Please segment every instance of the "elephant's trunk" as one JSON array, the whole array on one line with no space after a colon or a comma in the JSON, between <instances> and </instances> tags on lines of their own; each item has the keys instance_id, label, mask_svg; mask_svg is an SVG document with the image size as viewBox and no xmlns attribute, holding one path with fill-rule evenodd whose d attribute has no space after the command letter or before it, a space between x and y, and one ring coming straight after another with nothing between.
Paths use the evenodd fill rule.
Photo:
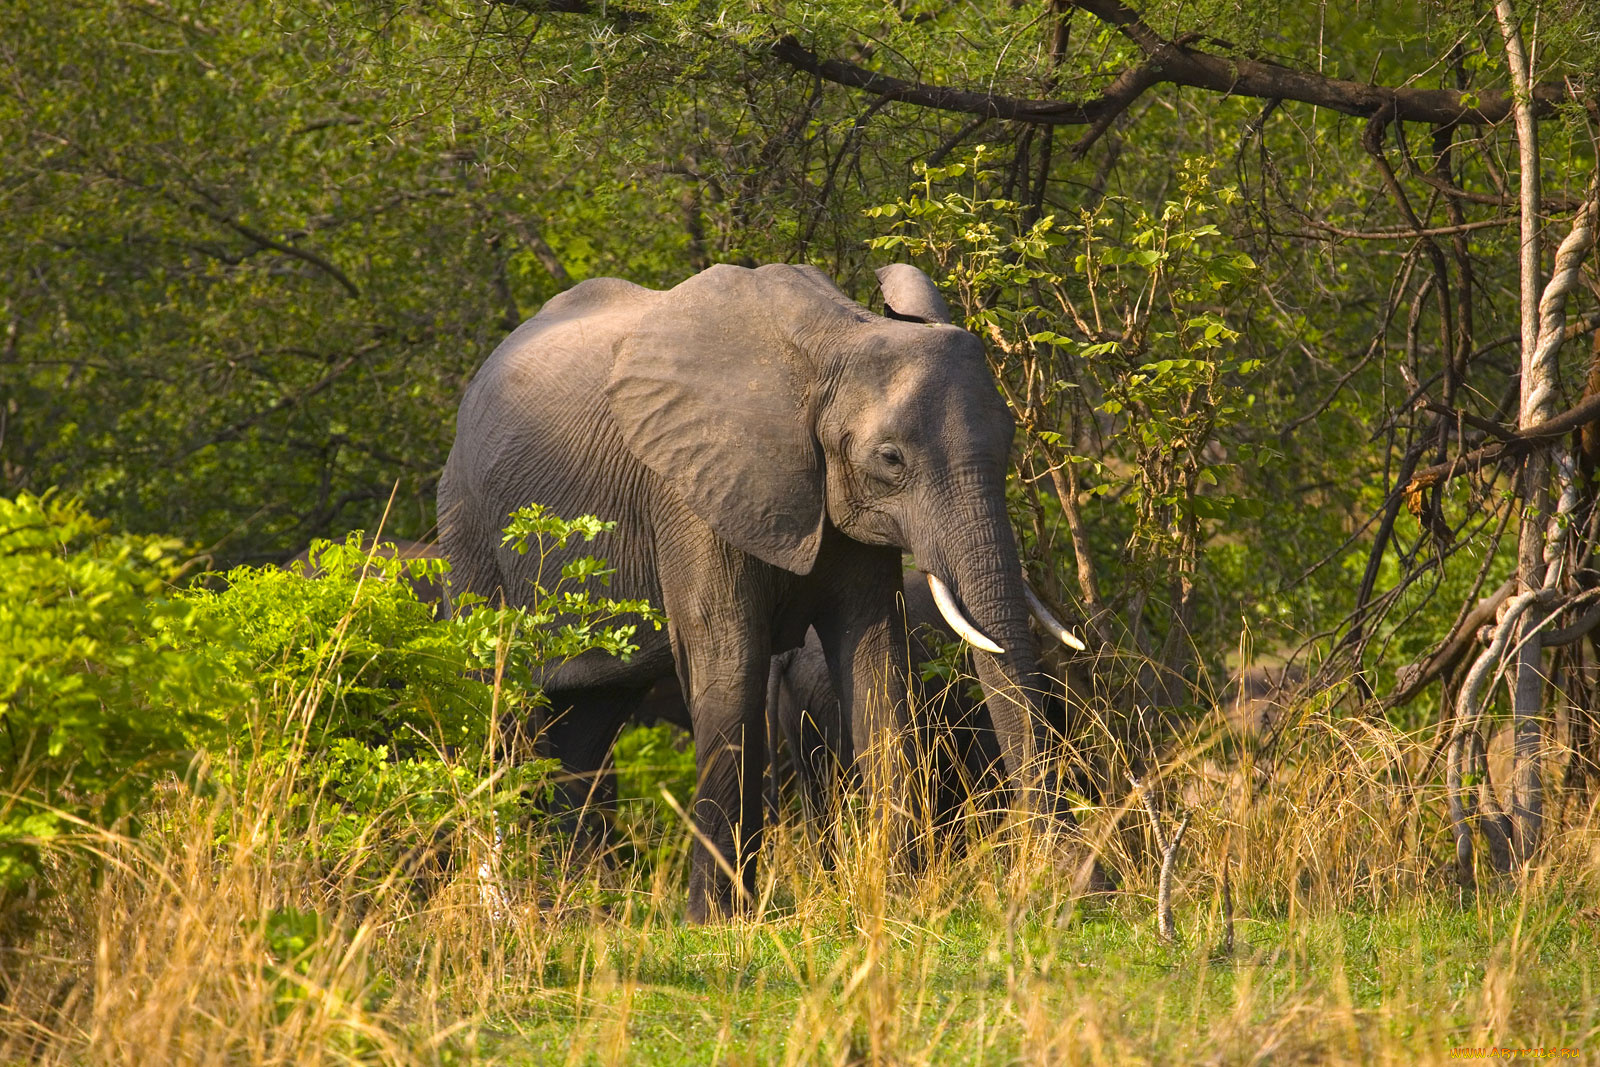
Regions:
<instances>
[{"instance_id":1,"label":"elephant's trunk","mask_svg":"<svg viewBox=\"0 0 1600 1067\"><path fill-rule=\"evenodd\" d=\"M1038 793L1048 787L1040 756L1047 747L1036 641L1029 627L1029 610L1025 585L1012 531L1001 504L997 501L962 525L959 536L920 558L929 559L929 573L936 573L950 587L956 610L1000 652L983 651L980 642L968 640L975 646L974 658L1006 770L1020 805L1035 810L1051 810L1054 805Z\"/></svg>"},{"instance_id":2,"label":"elephant's trunk","mask_svg":"<svg viewBox=\"0 0 1600 1067\"><path fill-rule=\"evenodd\" d=\"M1044 749L1044 720L1036 643L1030 630L1020 568L1007 566L1004 571L962 581L960 587L968 591L963 601L974 620L1004 651L998 654L975 649L973 657L1000 746L1007 774L1023 808L1044 808L1034 791L1044 786L1040 757Z\"/></svg>"}]
</instances>

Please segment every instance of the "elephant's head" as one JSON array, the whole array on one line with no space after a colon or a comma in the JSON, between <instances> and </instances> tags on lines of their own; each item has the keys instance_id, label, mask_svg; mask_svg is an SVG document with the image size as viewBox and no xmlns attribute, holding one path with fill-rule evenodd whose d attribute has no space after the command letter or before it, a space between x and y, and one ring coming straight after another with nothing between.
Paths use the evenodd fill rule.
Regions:
<instances>
[{"instance_id":1,"label":"elephant's head","mask_svg":"<svg viewBox=\"0 0 1600 1067\"><path fill-rule=\"evenodd\" d=\"M711 269L677 287L619 344L607 395L630 449L670 484L728 542L768 562L803 575L815 564L825 522L856 541L905 549L945 586L947 613L962 616L969 639L991 650L976 657L1009 769L1017 772L1034 754L1036 649L1028 624L1028 602L1003 492L1015 424L995 387L977 337L949 323L944 303L928 278L910 266L887 267L880 277L890 315L877 316L845 297L822 273L808 266L771 265L754 270L728 266Z\"/></svg>"}]
</instances>

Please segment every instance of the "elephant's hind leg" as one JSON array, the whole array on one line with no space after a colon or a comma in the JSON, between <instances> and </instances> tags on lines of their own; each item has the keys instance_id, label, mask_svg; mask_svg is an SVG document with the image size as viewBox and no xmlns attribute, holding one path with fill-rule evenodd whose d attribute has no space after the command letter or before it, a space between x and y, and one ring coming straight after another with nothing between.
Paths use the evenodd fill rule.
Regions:
<instances>
[{"instance_id":1,"label":"elephant's hind leg","mask_svg":"<svg viewBox=\"0 0 1600 1067\"><path fill-rule=\"evenodd\" d=\"M615 770L610 760L610 751L625 722L640 704L645 691L637 686L595 688L551 695L557 711L550 716L541 736L534 739L537 748L560 760L561 768L557 782L557 802L562 825L572 834L568 858L599 853L608 840L617 796Z\"/></svg>"}]
</instances>

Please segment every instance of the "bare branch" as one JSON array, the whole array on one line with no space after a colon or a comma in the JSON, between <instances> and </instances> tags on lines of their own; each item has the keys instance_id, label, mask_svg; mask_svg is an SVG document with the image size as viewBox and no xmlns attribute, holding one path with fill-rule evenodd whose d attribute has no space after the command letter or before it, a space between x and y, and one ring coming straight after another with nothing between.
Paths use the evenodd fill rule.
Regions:
<instances>
[{"instance_id":1,"label":"bare branch","mask_svg":"<svg viewBox=\"0 0 1600 1067\"><path fill-rule=\"evenodd\" d=\"M1433 465L1416 472L1401 491L1408 494L1420 492L1432 486L1479 469L1486 463L1523 456L1539 448L1560 442L1564 435L1577 428L1600 419L1600 395L1592 395L1570 409L1519 433L1504 432L1504 440L1494 442L1445 462Z\"/></svg>"},{"instance_id":2,"label":"bare branch","mask_svg":"<svg viewBox=\"0 0 1600 1067\"><path fill-rule=\"evenodd\" d=\"M1544 635L1539 643L1545 648L1554 647L1570 644L1591 633L1600 623L1600 604L1596 604L1578 620L1568 626Z\"/></svg>"},{"instance_id":3,"label":"bare branch","mask_svg":"<svg viewBox=\"0 0 1600 1067\"><path fill-rule=\"evenodd\" d=\"M1465 617L1443 644L1423 661L1403 666L1397 673L1398 689L1384 702L1387 708L1403 705L1413 699L1444 672L1458 663L1476 639L1478 630L1492 620L1502 604L1511 596L1515 582L1509 578L1489 596L1480 601Z\"/></svg>"},{"instance_id":4,"label":"bare branch","mask_svg":"<svg viewBox=\"0 0 1600 1067\"><path fill-rule=\"evenodd\" d=\"M506 219L516 235L547 271L560 289L564 290L574 285L573 280L555 251L544 239L538 229L522 217L513 214Z\"/></svg>"},{"instance_id":5,"label":"bare branch","mask_svg":"<svg viewBox=\"0 0 1600 1067\"><path fill-rule=\"evenodd\" d=\"M1424 171L1417 171L1413 177L1439 190L1451 199L1492 206L1507 207L1517 206L1517 200L1496 194L1478 193L1460 188ZM1575 210L1582 201L1563 196L1547 195L1542 198L1542 207L1548 212L1565 212Z\"/></svg>"},{"instance_id":6,"label":"bare branch","mask_svg":"<svg viewBox=\"0 0 1600 1067\"><path fill-rule=\"evenodd\" d=\"M1362 231L1345 229L1319 220L1306 220L1316 231L1351 240L1407 240L1459 234L1482 229L1507 225L1517 221L1517 216L1508 216L1437 227L1414 229L1410 228L1376 231ZM1314 239L1320 235L1316 232L1303 232L1294 235Z\"/></svg>"},{"instance_id":7,"label":"bare branch","mask_svg":"<svg viewBox=\"0 0 1600 1067\"><path fill-rule=\"evenodd\" d=\"M993 93L971 91L908 81L879 73L839 60L824 60L805 48L792 36L785 36L773 45L771 55L786 65L843 86L860 90L891 102L900 101L940 110L954 111L987 117L1050 125L1084 125L1092 122L1110 107L1110 102L1100 99L1082 105L1061 101L1027 100Z\"/></svg>"},{"instance_id":8,"label":"bare branch","mask_svg":"<svg viewBox=\"0 0 1600 1067\"><path fill-rule=\"evenodd\" d=\"M491 0L495 5L513 8L533 15L556 14L572 14L598 17L622 27L628 27L648 20L649 15L644 12L626 9L605 0L598 2L591 0Z\"/></svg>"},{"instance_id":9,"label":"bare branch","mask_svg":"<svg viewBox=\"0 0 1600 1067\"><path fill-rule=\"evenodd\" d=\"M1050 125L1094 125L1124 110L1145 88L1163 83L1264 100L1291 100L1366 119L1389 107L1398 121L1477 126L1496 124L1511 116L1514 102L1510 93L1380 86L1339 79L1254 58L1214 54L1189 48L1186 37L1170 41L1151 30L1135 12L1116 0L1074 0L1075 5L1112 25L1140 46L1148 59L1138 67L1122 73L1104 94L1086 101L1041 100L904 80L837 59L823 59L788 34L772 45L771 55L782 63L836 84L919 106L1009 120ZM1570 98L1565 85L1542 84L1531 90L1535 108L1541 117L1554 114L1555 105Z\"/></svg>"},{"instance_id":10,"label":"bare branch","mask_svg":"<svg viewBox=\"0 0 1600 1067\"><path fill-rule=\"evenodd\" d=\"M1105 91L1102 97L1108 104L1089 124L1089 128L1069 150L1071 157L1079 161L1112 124L1140 95L1160 81L1160 65L1158 59L1153 58L1145 63L1122 72Z\"/></svg>"},{"instance_id":11,"label":"bare branch","mask_svg":"<svg viewBox=\"0 0 1600 1067\"><path fill-rule=\"evenodd\" d=\"M1171 895L1178 851L1190 821L1190 813L1185 813L1164 852L1158 884L1158 920L1161 938L1170 942L1178 940L1173 914Z\"/></svg>"},{"instance_id":12,"label":"bare branch","mask_svg":"<svg viewBox=\"0 0 1600 1067\"><path fill-rule=\"evenodd\" d=\"M1129 780L1133 787L1140 797L1141 803L1150 820L1153 834L1158 850L1165 853L1168 847L1168 843L1163 825L1153 796L1149 789L1136 778L1130 775Z\"/></svg>"},{"instance_id":13,"label":"bare branch","mask_svg":"<svg viewBox=\"0 0 1600 1067\"><path fill-rule=\"evenodd\" d=\"M279 252L307 263L327 274L341 286L352 299L359 299L361 294L357 286L343 271L321 255L303 248L277 240L245 224L223 209L201 202L192 202L188 206L223 226L234 231L261 248Z\"/></svg>"}]
</instances>

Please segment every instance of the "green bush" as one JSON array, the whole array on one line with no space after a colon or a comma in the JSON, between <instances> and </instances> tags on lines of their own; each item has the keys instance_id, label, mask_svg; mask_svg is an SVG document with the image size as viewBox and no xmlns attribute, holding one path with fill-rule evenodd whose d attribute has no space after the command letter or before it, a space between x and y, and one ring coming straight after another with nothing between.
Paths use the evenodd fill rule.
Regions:
<instances>
[{"instance_id":1,"label":"green bush","mask_svg":"<svg viewBox=\"0 0 1600 1067\"><path fill-rule=\"evenodd\" d=\"M457 831L467 822L511 818L541 803L553 763L502 760L495 719L519 719L535 699L522 656L508 658L496 686L497 637L513 631L517 620L486 610L462 620L442 619L418 591L417 583L440 580L449 567L442 559L397 559L364 550L359 531L343 543L317 542L310 553L312 577L274 567L241 567L228 572L220 589L197 589L188 594L206 634L228 634L209 653L231 676L250 680L254 699L238 706L226 722L232 758L215 760L214 776L239 799L264 789L275 793L276 816L300 832L293 838L328 862L348 865L379 880L402 863L447 869Z\"/></svg>"},{"instance_id":2,"label":"green bush","mask_svg":"<svg viewBox=\"0 0 1600 1067\"><path fill-rule=\"evenodd\" d=\"M73 501L48 494L0 502L0 902L30 883L49 842L77 830L128 825L160 777L185 770L201 754L208 784L230 793L236 811L265 803L323 857L383 876L404 856L430 853L465 820L496 821L525 813L547 793L552 761L508 758L498 724L522 720L539 699L528 666L596 649L626 657L635 623L616 625L624 613L660 625L644 603L594 597L582 586L609 580L604 561L586 559L565 566L527 609L476 609L456 619L438 617L413 583L440 579L448 566L440 559L397 560L361 550L359 533L344 544L318 544L311 555L317 578L274 568L238 568L217 588L175 588L182 569L176 540L112 534ZM574 536L591 538L605 525L589 518L566 522L532 508L515 517L507 540L542 557Z\"/></svg>"},{"instance_id":3,"label":"green bush","mask_svg":"<svg viewBox=\"0 0 1600 1067\"><path fill-rule=\"evenodd\" d=\"M232 639L212 652L234 676L250 678L264 700L300 714L299 726L285 733L286 722L274 721L261 740L264 757L293 745L316 751L344 738L407 756L444 747L481 746L486 736L489 687L471 673L486 666L465 638L464 628L436 618L434 606L420 598L413 582L439 579L448 567L443 558L398 559L363 551L359 531L344 544L316 543L310 555L315 578L275 567L241 567L228 572L222 590L196 590L190 597L208 632L230 634ZM520 700L521 687L507 687L507 700Z\"/></svg>"},{"instance_id":4,"label":"green bush","mask_svg":"<svg viewBox=\"0 0 1600 1067\"><path fill-rule=\"evenodd\" d=\"M696 782L695 750L692 738L680 728L669 723L659 722L647 725L631 725L621 733L613 750L613 756L618 778L618 798L624 802L637 801L654 808L665 821L676 823L676 817L662 796L664 789L677 801L680 808L686 810L691 802Z\"/></svg>"},{"instance_id":5,"label":"green bush","mask_svg":"<svg viewBox=\"0 0 1600 1067\"><path fill-rule=\"evenodd\" d=\"M541 699L529 667L596 649L624 657L631 654L634 626L615 622L625 612L658 623L647 604L592 596L583 585L610 579L604 562L584 557L541 582L529 608L493 609L473 597L459 599L474 610L442 619L417 586L441 580L449 565L441 558L397 559L365 550L359 531L342 544L316 543L310 555L314 578L272 567L234 569L221 590L200 590L191 594L205 632L231 635L211 653L234 676L251 679L257 694L248 713L229 722L236 753L244 755L249 774L268 767L282 783L287 815L329 860L354 862L379 877L404 858L449 853L456 830L470 820L486 831L535 812L548 797L554 761L525 758L508 739ZM589 539L607 526L592 518L559 520L534 506L513 515L506 541L544 556L576 535Z\"/></svg>"},{"instance_id":6,"label":"green bush","mask_svg":"<svg viewBox=\"0 0 1600 1067\"><path fill-rule=\"evenodd\" d=\"M74 501L49 494L0 498L0 797L0 897L18 889L37 873L42 845L80 827L113 827L138 806L158 776L183 769L214 727L211 710L220 697L218 664L199 638L197 605L174 595L171 584L181 570L176 540L111 534Z\"/></svg>"}]
</instances>

